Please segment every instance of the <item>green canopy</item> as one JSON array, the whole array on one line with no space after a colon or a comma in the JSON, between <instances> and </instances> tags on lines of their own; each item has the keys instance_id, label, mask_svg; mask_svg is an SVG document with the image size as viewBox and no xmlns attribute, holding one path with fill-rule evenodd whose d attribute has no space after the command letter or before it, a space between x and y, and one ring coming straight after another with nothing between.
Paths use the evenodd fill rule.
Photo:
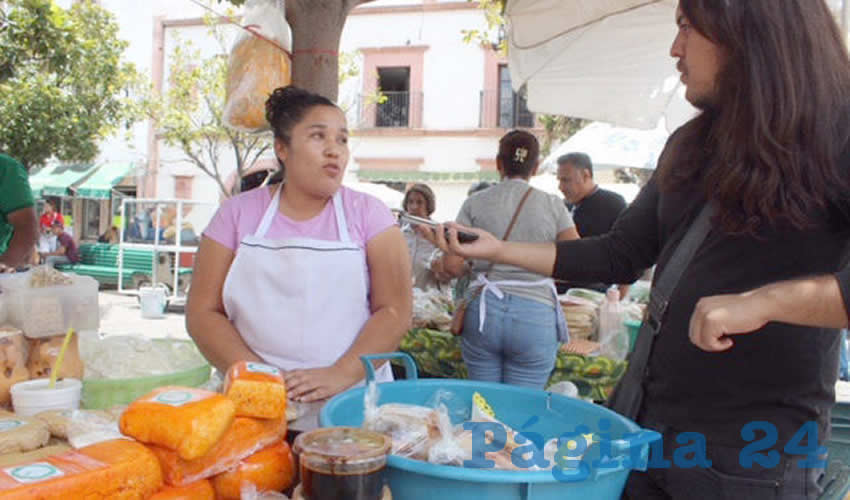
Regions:
<instances>
[{"instance_id":1,"label":"green canopy","mask_svg":"<svg viewBox=\"0 0 850 500\"><path fill-rule=\"evenodd\" d=\"M71 195L69 188L93 173L96 168L92 165L75 164L77 165L53 165L44 167L28 178L34 198L39 198L47 196L54 196L61 197Z\"/></svg>"},{"instance_id":2,"label":"green canopy","mask_svg":"<svg viewBox=\"0 0 850 500\"><path fill-rule=\"evenodd\" d=\"M106 163L97 168L95 172L76 187L76 195L81 198L98 199L110 199L112 188L116 185L120 183L123 178L130 174L134 167L133 163L125 162L120 163Z\"/></svg>"},{"instance_id":3,"label":"green canopy","mask_svg":"<svg viewBox=\"0 0 850 500\"><path fill-rule=\"evenodd\" d=\"M365 181L404 182L462 182L495 181L499 181L499 174L495 171L440 172L424 171L389 171L381 170L361 169L355 173L359 179Z\"/></svg>"}]
</instances>

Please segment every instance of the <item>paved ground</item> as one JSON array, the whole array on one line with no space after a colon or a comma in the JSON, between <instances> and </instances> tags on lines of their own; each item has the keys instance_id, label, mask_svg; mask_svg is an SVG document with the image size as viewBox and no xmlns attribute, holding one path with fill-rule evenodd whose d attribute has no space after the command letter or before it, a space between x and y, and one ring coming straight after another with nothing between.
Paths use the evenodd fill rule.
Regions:
<instances>
[{"instance_id":1,"label":"paved ground","mask_svg":"<svg viewBox=\"0 0 850 500\"><path fill-rule=\"evenodd\" d=\"M112 290L107 290L99 292L99 304L101 312L100 323L100 332L105 335L141 335L152 338L170 337L175 338L189 338L185 328L185 318L181 307L172 307L163 319L143 319L137 298L133 295L124 295Z\"/></svg>"}]
</instances>

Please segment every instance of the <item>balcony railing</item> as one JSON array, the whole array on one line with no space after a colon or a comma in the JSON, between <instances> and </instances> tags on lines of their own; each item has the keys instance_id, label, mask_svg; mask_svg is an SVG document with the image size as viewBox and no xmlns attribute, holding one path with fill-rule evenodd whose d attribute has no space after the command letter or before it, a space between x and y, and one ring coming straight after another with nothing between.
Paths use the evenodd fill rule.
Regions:
<instances>
[{"instance_id":1,"label":"balcony railing","mask_svg":"<svg viewBox=\"0 0 850 500\"><path fill-rule=\"evenodd\" d=\"M507 93L501 93L497 90L485 90L480 92L480 117L479 126L483 128L530 128L535 126L536 119L534 114L528 110L525 97L515 92Z\"/></svg>"},{"instance_id":2,"label":"balcony railing","mask_svg":"<svg viewBox=\"0 0 850 500\"><path fill-rule=\"evenodd\" d=\"M360 125L365 128L422 128L422 114L423 92L408 92L404 91L392 92L385 91L371 95L360 95L358 101L358 115L360 119Z\"/></svg>"}]
</instances>

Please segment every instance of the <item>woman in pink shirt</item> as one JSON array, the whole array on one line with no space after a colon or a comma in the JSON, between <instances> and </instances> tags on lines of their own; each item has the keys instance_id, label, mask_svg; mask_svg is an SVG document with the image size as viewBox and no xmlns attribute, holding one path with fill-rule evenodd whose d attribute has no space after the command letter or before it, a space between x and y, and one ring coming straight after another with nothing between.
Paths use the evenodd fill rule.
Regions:
<instances>
[{"instance_id":1,"label":"woman in pink shirt","mask_svg":"<svg viewBox=\"0 0 850 500\"><path fill-rule=\"evenodd\" d=\"M224 202L203 234L187 306L187 329L205 356L222 372L239 360L260 361L283 371L290 399L311 401L328 398L364 380L360 355L393 351L408 328L412 310L411 273L406 243L388 208L374 197L341 186L349 155L346 122L343 112L328 99L291 86L277 89L266 103L266 115L275 135L275 153L286 175L284 183L249 191ZM384 362L376 372L378 381L392 380L389 364Z\"/></svg>"}]
</instances>

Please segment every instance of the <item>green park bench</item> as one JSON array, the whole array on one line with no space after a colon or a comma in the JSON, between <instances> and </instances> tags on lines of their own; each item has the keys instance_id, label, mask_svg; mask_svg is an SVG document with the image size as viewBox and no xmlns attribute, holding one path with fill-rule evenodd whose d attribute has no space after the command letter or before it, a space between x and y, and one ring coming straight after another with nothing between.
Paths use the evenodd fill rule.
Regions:
<instances>
[{"instance_id":1,"label":"green park bench","mask_svg":"<svg viewBox=\"0 0 850 500\"><path fill-rule=\"evenodd\" d=\"M156 273L157 281L171 287L173 283L173 271L168 253L160 251L155 262L153 250L133 248L123 248L123 266L122 288L135 288L153 282L154 270ZM118 261L119 253L119 245L107 243L84 243L79 246L80 261L74 264L56 265L57 269L91 277L97 280L101 286L117 286L119 277ZM192 267L180 267L178 271L179 290L185 292L191 279Z\"/></svg>"}]
</instances>

